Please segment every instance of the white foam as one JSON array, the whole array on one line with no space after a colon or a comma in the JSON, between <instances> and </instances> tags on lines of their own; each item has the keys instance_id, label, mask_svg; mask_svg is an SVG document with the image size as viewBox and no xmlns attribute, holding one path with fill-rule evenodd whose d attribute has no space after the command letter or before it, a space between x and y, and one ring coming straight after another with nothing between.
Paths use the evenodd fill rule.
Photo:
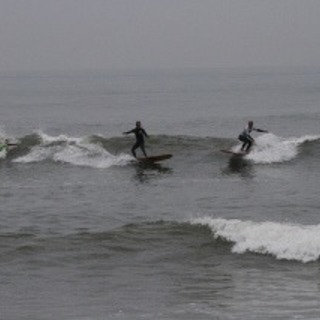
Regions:
<instances>
[{"instance_id":1,"label":"white foam","mask_svg":"<svg viewBox=\"0 0 320 320\"><path fill-rule=\"evenodd\" d=\"M5 159L7 155L7 153L6 149L4 149L0 151L0 159Z\"/></svg>"},{"instance_id":2,"label":"white foam","mask_svg":"<svg viewBox=\"0 0 320 320\"><path fill-rule=\"evenodd\" d=\"M256 163L266 164L275 163L279 163L289 161L293 159L298 155L299 151L299 146L304 143L308 141L312 141L319 140L320 136L313 135L309 135L297 138L293 137L289 138L285 138L279 137L271 133L261 135L255 139L255 143L251 151L245 158L250 160ZM235 145L234 150L238 150L240 147Z\"/></svg>"},{"instance_id":3,"label":"white foam","mask_svg":"<svg viewBox=\"0 0 320 320\"><path fill-rule=\"evenodd\" d=\"M277 259L294 260L304 262L304 263L318 260L320 256L320 225L311 226L287 224L272 222L257 222L236 220L216 219L207 217L192 220L192 224L200 224L208 226L212 231L215 238L220 237L233 243L232 252L240 254L249 252L274 255Z\"/></svg>"},{"instance_id":4,"label":"white foam","mask_svg":"<svg viewBox=\"0 0 320 320\"><path fill-rule=\"evenodd\" d=\"M40 137L42 141L44 144L48 144L56 142L69 142L78 143L82 141L83 140L82 138L72 137L67 136L62 134L58 136L51 136L39 130L39 131L36 132Z\"/></svg>"},{"instance_id":5,"label":"white foam","mask_svg":"<svg viewBox=\"0 0 320 320\"><path fill-rule=\"evenodd\" d=\"M80 145L71 145L55 153L53 157L53 161L69 163L74 165L83 166L88 166L96 168L108 168L112 166L122 166L127 164L133 158L130 156L125 154L121 154L117 156L110 154L108 151L97 145L84 144Z\"/></svg>"},{"instance_id":6,"label":"white foam","mask_svg":"<svg viewBox=\"0 0 320 320\"><path fill-rule=\"evenodd\" d=\"M14 162L25 163L39 162L49 160L56 162L60 162L67 163L78 166L85 166L97 168L108 168L112 166L123 166L129 163L133 158L127 154L113 155L103 148L102 146L88 142L86 138L76 138L63 135L53 137L40 132L39 134L43 141L40 145L34 146L27 155L15 159Z\"/></svg>"},{"instance_id":7,"label":"white foam","mask_svg":"<svg viewBox=\"0 0 320 320\"><path fill-rule=\"evenodd\" d=\"M45 148L40 146L36 146L31 149L30 153L29 153L26 155L13 160L13 162L21 163L25 163L38 162L43 161L50 158L54 151L50 148Z\"/></svg>"}]
</instances>

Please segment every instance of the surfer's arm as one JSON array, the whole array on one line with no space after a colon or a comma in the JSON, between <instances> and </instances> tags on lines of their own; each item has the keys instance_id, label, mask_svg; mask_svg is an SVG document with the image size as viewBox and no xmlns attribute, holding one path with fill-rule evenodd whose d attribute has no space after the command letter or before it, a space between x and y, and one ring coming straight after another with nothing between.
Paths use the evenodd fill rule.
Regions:
<instances>
[{"instance_id":1,"label":"surfer's arm","mask_svg":"<svg viewBox=\"0 0 320 320\"><path fill-rule=\"evenodd\" d=\"M146 129L142 129L142 131L145 137L149 137L146 131L144 130Z\"/></svg>"},{"instance_id":2,"label":"surfer's arm","mask_svg":"<svg viewBox=\"0 0 320 320\"><path fill-rule=\"evenodd\" d=\"M252 129L258 132L268 133L268 131L266 130L256 128Z\"/></svg>"},{"instance_id":3,"label":"surfer's arm","mask_svg":"<svg viewBox=\"0 0 320 320\"><path fill-rule=\"evenodd\" d=\"M247 139L251 141L253 144L255 142L254 138L250 135L248 133L247 138Z\"/></svg>"},{"instance_id":4,"label":"surfer's arm","mask_svg":"<svg viewBox=\"0 0 320 320\"><path fill-rule=\"evenodd\" d=\"M126 132L123 132L124 135L126 135L134 132L134 129Z\"/></svg>"}]
</instances>

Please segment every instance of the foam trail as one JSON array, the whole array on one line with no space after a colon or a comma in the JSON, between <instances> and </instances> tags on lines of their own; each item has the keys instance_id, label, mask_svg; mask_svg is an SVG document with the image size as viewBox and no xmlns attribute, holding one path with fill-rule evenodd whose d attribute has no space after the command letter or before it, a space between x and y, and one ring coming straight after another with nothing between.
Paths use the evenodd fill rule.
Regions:
<instances>
[{"instance_id":1,"label":"foam trail","mask_svg":"<svg viewBox=\"0 0 320 320\"><path fill-rule=\"evenodd\" d=\"M299 150L299 146L308 141L312 141L319 140L320 136L313 135L309 135L298 138L293 137L291 138L282 138L275 135L271 133L261 135L255 139L256 142L252 148L251 152L244 158L254 161L252 162L263 164L280 163L292 160L298 156ZM241 147L236 146L232 149L237 150Z\"/></svg>"},{"instance_id":2,"label":"foam trail","mask_svg":"<svg viewBox=\"0 0 320 320\"><path fill-rule=\"evenodd\" d=\"M132 160L131 156L127 154L113 155L103 148L102 146L88 142L86 138L79 138L69 137L65 135L61 135L56 137L52 137L41 132L39 134L43 143L32 148L30 152L26 155L15 159L14 162L25 163L39 162L49 160L56 162L60 162L67 163L78 166L86 166L96 168L108 168L112 166L122 166L127 164Z\"/></svg>"},{"instance_id":3,"label":"foam trail","mask_svg":"<svg viewBox=\"0 0 320 320\"><path fill-rule=\"evenodd\" d=\"M208 217L195 219L191 222L194 224L200 224L208 226L212 231L215 238L220 237L233 243L232 252L240 254L249 252L274 255L277 259L294 260L304 262L304 263L318 260L320 256L320 225L310 226L287 224L272 222L259 222L219 219L215 219Z\"/></svg>"},{"instance_id":4,"label":"foam trail","mask_svg":"<svg viewBox=\"0 0 320 320\"><path fill-rule=\"evenodd\" d=\"M54 152L53 149L49 148L45 148L40 146L36 146L31 149L30 153L29 153L26 155L13 160L13 162L21 163L25 163L40 162L50 158Z\"/></svg>"},{"instance_id":5,"label":"foam trail","mask_svg":"<svg viewBox=\"0 0 320 320\"><path fill-rule=\"evenodd\" d=\"M82 145L70 146L54 154L53 159L54 161L61 162L69 163L74 165L83 166L87 166L97 168L108 168L112 166L118 166L125 165L132 159L131 156L123 154L116 156L111 154L100 146L86 144Z\"/></svg>"}]
</instances>

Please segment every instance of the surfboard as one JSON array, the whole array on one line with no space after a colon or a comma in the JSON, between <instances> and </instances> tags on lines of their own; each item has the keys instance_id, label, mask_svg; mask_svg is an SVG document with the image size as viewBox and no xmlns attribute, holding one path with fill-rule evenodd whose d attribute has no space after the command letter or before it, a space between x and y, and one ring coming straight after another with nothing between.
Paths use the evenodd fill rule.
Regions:
<instances>
[{"instance_id":1,"label":"surfboard","mask_svg":"<svg viewBox=\"0 0 320 320\"><path fill-rule=\"evenodd\" d=\"M222 149L221 151L220 149L221 152L235 156L244 156L248 154L249 152L240 151L238 152L234 152L236 151Z\"/></svg>"},{"instance_id":2,"label":"surfboard","mask_svg":"<svg viewBox=\"0 0 320 320\"><path fill-rule=\"evenodd\" d=\"M171 158L172 156L172 154L164 154L160 155L145 157L141 157L137 158L138 161L142 163L154 163L166 160Z\"/></svg>"}]
</instances>

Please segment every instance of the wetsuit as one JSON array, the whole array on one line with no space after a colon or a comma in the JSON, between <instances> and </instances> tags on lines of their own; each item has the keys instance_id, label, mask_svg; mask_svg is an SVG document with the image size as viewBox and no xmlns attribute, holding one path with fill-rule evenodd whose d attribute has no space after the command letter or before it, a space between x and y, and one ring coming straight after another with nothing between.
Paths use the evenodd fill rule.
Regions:
<instances>
[{"instance_id":1,"label":"wetsuit","mask_svg":"<svg viewBox=\"0 0 320 320\"><path fill-rule=\"evenodd\" d=\"M127 134L134 133L136 138L136 141L131 150L132 153L134 157L136 157L136 153L135 150L140 147L145 157L147 157L147 156L144 145L144 137L146 137L148 136L146 132L143 128L139 127L141 128L136 127L136 128L124 133Z\"/></svg>"},{"instance_id":2,"label":"wetsuit","mask_svg":"<svg viewBox=\"0 0 320 320\"><path fill-rule=\"evenodd\" d=\"M241 151L244 151L244 149L247 153L251 147L254 140L251 136L250 134L252 131L263 132L267 132L267 131L260 129L259 129L252 127L247 126L242 132L239 136L238 138L243 144L241 148Z\"/></svg>"}]
</instances>

